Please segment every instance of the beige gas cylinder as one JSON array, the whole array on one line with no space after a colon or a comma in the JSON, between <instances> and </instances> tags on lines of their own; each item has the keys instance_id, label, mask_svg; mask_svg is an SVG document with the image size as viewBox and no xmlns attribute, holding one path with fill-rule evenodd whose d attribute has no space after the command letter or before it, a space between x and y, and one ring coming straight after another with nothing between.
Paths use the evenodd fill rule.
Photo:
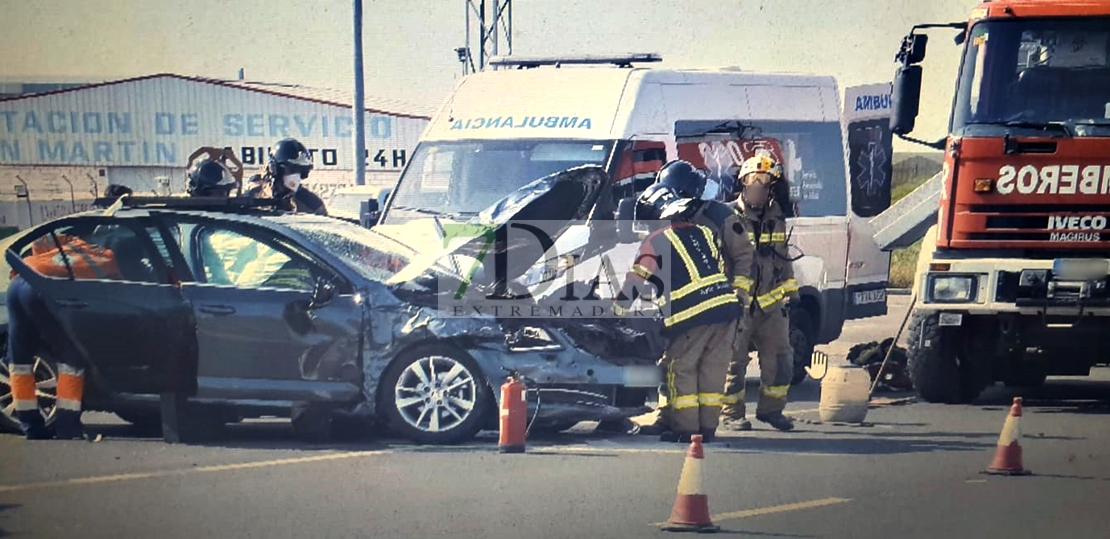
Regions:
<instances>
[{"instance_id":1,"label":"beige gas cylinder","mask_svg":"<svg viewBox=\"0 0 1110 539\"><path fill-rule=\"evenodd\" d=\"M836 365L829 364L827 373L822 380L819 407L819 417L822 422L845 423L861 423L865 419L868 409L869 396L871 381L869 373L863 368L847 363Z\"/></svg>"}]
</instances>

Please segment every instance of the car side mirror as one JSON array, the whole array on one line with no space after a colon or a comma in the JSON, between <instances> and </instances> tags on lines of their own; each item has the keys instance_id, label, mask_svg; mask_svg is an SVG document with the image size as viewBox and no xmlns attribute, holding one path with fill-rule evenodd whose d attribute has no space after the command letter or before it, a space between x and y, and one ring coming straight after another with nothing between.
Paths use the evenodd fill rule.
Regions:
<instances>
[{"instance_id":1,"label":"car side mirror","mask_svg":"<svg viewBox=\"0 0 1110 539\"><path fill-rule=\"evenodd\" d=\"M335 288L332 280L326 279L320 276L316 281L308 307L310 309L314 309L322 307L332 300L335 296Z\"/></svg>"},{"instance_id":2,"label":"car side mirror","mask_svg":"<svg viewBox=\"0 0 1110 539\"><path fill-rule=\"evenodd\" d=\"M897 69L892 85L890 129L894 134L905 135L913 131L916 119L918 115L922 81L922 68L918 65L904 65Z\"/></svg>"}]
</instances>

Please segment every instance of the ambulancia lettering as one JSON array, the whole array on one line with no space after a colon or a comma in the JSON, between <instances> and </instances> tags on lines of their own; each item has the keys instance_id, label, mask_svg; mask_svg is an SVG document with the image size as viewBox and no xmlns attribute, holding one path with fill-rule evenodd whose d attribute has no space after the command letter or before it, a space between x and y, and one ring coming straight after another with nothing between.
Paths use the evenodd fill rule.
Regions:
<instances>
[{"instance_id":1,"label":"ambulancia lettering","mask_svg":"<svg viewBox=\"0 0 1110 539\"><path fill-rule=\"evenodd\" d=\"M1021 166L1005 165L1000 168L996 191L1002 195L1020 194L1025 195L1073 195L1078 194L1092 196L1110 194L1110 165L1054 165L1039 167L1028 165Z\"/></svg>"}]
</instances>

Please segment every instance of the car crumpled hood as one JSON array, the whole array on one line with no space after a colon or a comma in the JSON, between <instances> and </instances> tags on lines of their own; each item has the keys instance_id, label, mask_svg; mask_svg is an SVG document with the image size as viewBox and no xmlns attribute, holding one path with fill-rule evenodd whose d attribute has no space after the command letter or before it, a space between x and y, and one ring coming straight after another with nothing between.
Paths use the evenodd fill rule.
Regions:
<instances>
[{"instance_id":1,"label":"car crumpled hood","mask_svg":"<svg viewBox=\"0 0 1110 539\"><path fill-rule=\"evenodd\" d=\"M470 220L458 226L465 226L461 239L433 254L424 253L386 283L390 287L402 286L421 277L429 278L449 272L461 279L464 271L458 268L470 268L471 264L458 263L456 267L452 260L481 258L481 269L467 279L472 285L485 286L492 284L496 273L493 269L498 254L512 253L504 257L507 265L503 273L508 280L517 279L536 263L553 246L543 241L549 239L553 242L576 220L585 219L609 177L602 166L582 165L540 178L511 193ZM507 233L512 223L542 222L547 238ZM505 238L505 241L490 241L495 238Z\"/></svg>"}]
</instances>

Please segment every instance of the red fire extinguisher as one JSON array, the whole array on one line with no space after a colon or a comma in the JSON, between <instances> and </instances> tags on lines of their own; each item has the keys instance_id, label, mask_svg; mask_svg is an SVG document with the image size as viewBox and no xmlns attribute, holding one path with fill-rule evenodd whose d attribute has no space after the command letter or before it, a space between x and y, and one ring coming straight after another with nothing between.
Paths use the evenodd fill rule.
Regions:
<instances>
[{"instance_id":1,"label":"red fire extinguisher","mask_svg":"<svg viewBox=\"0 0 1110 539\"><path fill-rule=\"evenodd\" d=\"M519 374L514 372L509 376L501 387L499 453L525 453L525 447L527 411L526 386Z\"/></svg>"}]
</instances>

